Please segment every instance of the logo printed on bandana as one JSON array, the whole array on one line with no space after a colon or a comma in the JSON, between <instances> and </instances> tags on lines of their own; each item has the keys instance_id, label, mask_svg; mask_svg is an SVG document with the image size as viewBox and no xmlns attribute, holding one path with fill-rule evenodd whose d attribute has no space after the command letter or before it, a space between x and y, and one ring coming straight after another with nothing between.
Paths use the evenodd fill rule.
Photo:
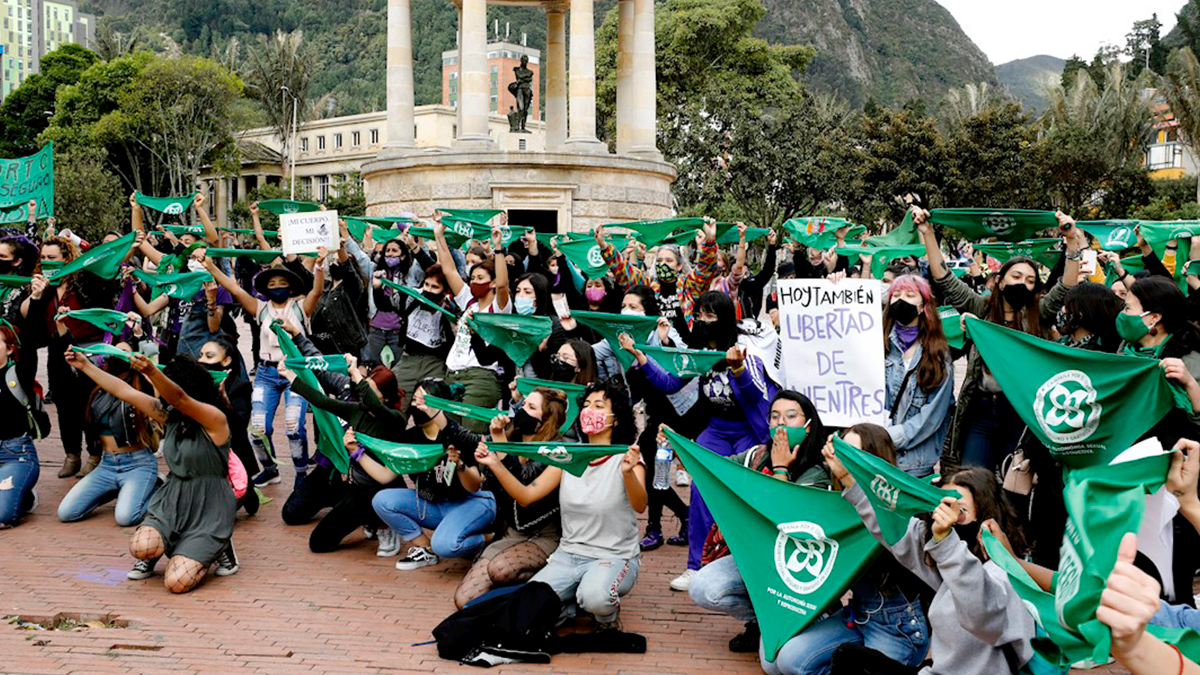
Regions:
<instances>
[{"instance_id":1,"label":"logo printed on bandana","mask_svg":"<svg viewBox=\"0 0 1200 675\"><path fill-rule=\"evenodd\" d=\"M1012 232L1016 227L1016 222L1014 218L999 213L995 213L991 215L983 218L981 223L985 230L997 236L1004 236Z\"/></svg>"},{"instance_id":2,"label":"logo printed on bandana","mask_svg":"<svg viewBox=\"0 0 1200 675\"><path fill-rule=\"evenodd\" d=\"M162 287L162 294L170 296L178 291L178 285L173 283L172 284L168 284Z\"/></svg>"},{"instance_id":3,"label":"logo printed on bandana","mask_svg":"<svg viewBox=\"0 0 1200 675\"><path fill-rule=\"evenodd\" d=\"M560 463L568 463L572 461L573 457L571 453L567 451L565 447L561 446L541 446L538 450L538 454L553 462Z\"/></svg>"},{"instance_id":4,"label":"logo printed on bandana","mask_svg":"<svg viewBox=\"0 0 1200 675\"><path fill-rule=\"evenodd\" d=\"M839 546L835 540L827 538L822 527L814 523L806 521L795 521L777 525L779 532L775 541L774 555L777 572L786 585L794 592L807 595L816 591L825 583L833 569Z\"/></svg>"},{"instance_id":5,"label":"logo printed on bandana","mask_svg":"<svg viewBox=\"0 0 1200 675\"><path fill-rule=\"evenodd\" d=\"M1087 374L1077 369L1056 374L1040 386L1035 396L1033 404L1036 419L1047 436L1056 443L1076 443L1087 439L1096 431L1103 407L1096 402L1097 394Z\"/></svg>"},{"instance_id":6,"label":"logo printed on bandana","mask_svg":"<svg viewBox=\"0 0 1200 675\"><path fill-rule=\"evenodd\" d=\"M899 489L891 485L889 481L882 475L876 475L870 486L873 493L888 506L889 510L895 511L899 497Z\"/></svg>"},{"instance_id":7,"label":"logo printed on bandana","mask_svg":"<svg viewBox=\"0 0 1200 675\"><path fill-rule=\"evenodd\" d=\"M1125 226L1121 226L1113 230L1109 235L1107 242L1107 246L1119 246L1123 248L1128 248L1132 246L1131 241L1133 237L1133 232L1131 228Z\"/></svg>"},{"instance_id":8,"label":"logo printed on bandana","mask_svg":"<svg viewBox=\"0 0 1200 675\"><path fill-rule=\"evenodd\" d=\"M600 267L605 265L605 263L599 246L597 245L591 247L588 252L587 257L588 262L590 266Z\"/></svg>"},{"instance_id":9,"label":"logo printed on bandana","mask_svg":"<svg viewBox=\"0 0 1200 675\"><path fill-rule=\"evenodd\" d=\"M507 225L500 225L499 228L501 233L502 241L506 242L510 242L512 239L512 234L511 227Z\"/></svg>"},{"instance_id":10,"label":"logo printed on bandana","mask_svg":"<svg viewBox=\"0 0 1200 675\"><path fill-rule=\"evenodd\" d=\"M324 358L318 357L306 359L308 360L307 366L310 371L320 372L328 370L328 363Z\"/></svg>"},{"instance_id":11,"label":"logo printed on bandana","mask_svg":"<svg viewBox=\"0 0 1200 675\"><path fill-rule=\"evenodd\" d=\"M289 204L282 207L282 212L288 214L294 214L300 212L299 206L293 204Z\"/></svg>"},{"instance_id":12,"label":"logo printed on bandana","mask_svg":"<svg viewBox=\"0 0 1200 675\"><path fill-rule=\"evenodd\" d=\"M178 215L183 213L183 208L182 204L176 202L170 204L163 209L163 214Z\"/></svg>"},{"instance_id":13,"label":"logo printed on bandana","mask_svg":"<svg viewBox=\"0 0 1200 675\"><path fill-rule=\"evenodd\" d=\"M1079 542L1080 537L1073 522L1068 519L1060 552L1060 562L1055 591L1055 612L1060 622L1064 625L1069 625L1064 616L1065 605L1073 600L1079 589L1083 566L1073 542Z\"/></svg>"},{"instance_id":14,"label":"logo printed on bandana","mask_svg":"<svg viewBox=\"0 0 1200 675\"><path fill-rule=\"evenodd\" d=\"M468 238L473 236L473 229L471 225L464 221L455 221L453 227L453 231L458 234Z\"/></svg>"}]
</instances>

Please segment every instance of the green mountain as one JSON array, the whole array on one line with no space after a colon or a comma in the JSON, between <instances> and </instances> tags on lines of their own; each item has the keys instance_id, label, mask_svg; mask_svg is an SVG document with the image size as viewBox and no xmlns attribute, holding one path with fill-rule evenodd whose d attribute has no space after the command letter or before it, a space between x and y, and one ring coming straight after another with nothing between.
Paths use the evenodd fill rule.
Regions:
<instances>
[{"instance_id":1,"label":"green mountain","mask_svg":"<svg viewBox=\"0 0 1200 675\"><path fill-rule=\"evenodd\" d=\"M767 13L758 30L761 36L775 42L790 44L811 44L818 53L804 77L815 89L835 93L855 105L863 105L869 98L886 105L899 105L912 98L921 97L931 104L949 89L973 82L998 83L991 63L978 47L967 37L949 11L933 0L763 0Z\"/></svg>"},{"instance_id":2,"label":"green mountain","mask_svg":"<svg viewBox=\"0 0 1200 675\"><path fill-rule=\"evenodd\" d=\"M1028 111L1044 111L1048 104L1044 91L1046 86L1060 81L1065 61L1060 58L1048 55L1039 55L1002 64L995 66L996 74L1000 82L1013 97L1021 101Z\"/></svg>"},{"instance_id":3,"label":"green mountain","mask_svg":"<svg viewBox=\"0 0 1200 675\"><path fill-rule=\"evenodd\" d=\"M951 87L979 81L997 82L990 63L959 27L951 15L934 0L763 0L767 13L758 30L760 36L782 44L813 44L819 52L805 78L815 89L835 93L857 106L872 98L882 104L899 104L913 97L937 98ZM386 33L386 0L206 0L197 3L178 0L84 0L82 10L99 14L101 29L143 33L142 44L158 48L165 34L187 52L229 58L229 40L240 41L241 58L260 35L300 28L319 58L311 90L314 99L328 95L326 114L351 114L381 109L385 101ZM441 102L441 52L455 47L457 11L450 0L412 0L417 104ZM546 16L540 8L491 6L489 10L489 30L499 23L501 33L511 29L510 40L519 41L524 33L530 46L545 50ZM617 0L596 0L597 24Z\"/></svg>"}]
</instances>

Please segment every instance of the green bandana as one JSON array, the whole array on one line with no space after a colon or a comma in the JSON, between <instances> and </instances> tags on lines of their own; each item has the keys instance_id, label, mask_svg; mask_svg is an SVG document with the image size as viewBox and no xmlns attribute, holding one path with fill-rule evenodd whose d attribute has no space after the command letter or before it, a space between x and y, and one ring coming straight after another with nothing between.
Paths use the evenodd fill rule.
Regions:
<instances>
[{"instance_id":1,"label":"green bandana","mask_svg":"<svg viewBox=\"0 0 1200 675\"><path fill-rule=\"evenodd\" d=\"M437 210L453 219L467 221L485 225L495 217L501 215L505 211L498 209L448 209L442 208Z\"/></svg>"},{"instance_id":2,"label":"green bandana","mask_svg":"<svg viewBox=\"0 0 1200 675\"><path fill-rule=\"evenodd\" d=\"M446 412L464 418L489 423L502 412L494 408L487 408L441 398L426 394L425 399L425 405L429 408Z\"/></svg>"},{"instance_id":3,"label":"green bandana","mask_svg":"<svg viewBox=\"0 0 1200 675\"><path fill-rule=\"evenodd\" d=\"M965 334L961 322L961 316L957 309L952 306L942 306L937 309L939 314L947 341L951 346L957 349L963 349L965 342Z\"/></svg>"},{"instance_id":4,"label":"green bandana","mask_svg":"<svg viewBox=\"0 0 1200 675\"><path fill-rule=\"evenodd\" d=\"M263 201L259 203L259 208L276 215L314 212L320 210L320 206L316 203L278 199Z\"/></svg>"},{"instance_id":5,"label":"green bandana","mask_svg":"<svg viewBox=\"0 0 1200 675\"><path fill-rule=\"evenodd\" d=\"M1137 245L1137 236L1135 229L1140 222L1136 220L1104 220L1102 221L1083 221L1075 223L1080 229L1095 237L1098 241L1102 250L1120 252Z\"/></svg>"},{"instance_id":6,"label":"green bandana","mask_svg":"<svg viewBox=\"0 0 1200 675\"><path fill-rule=\"evenodd\" d=\"M522 457L548 465L557 467L577 477L581 477L592 462L608 456L621 455L628 451L629 446L615 445L595 445L587 443L552 442L532 443L488 442L488 447L490 451Z\"/></svg>"},{"instance_id":7,"label":"green bandana","mask_svg":"<svg viewBox=\"0 0 1200 675\"><path fill-rule=\"evenodd\" d=\"M913 219L912 211L910 209L905 215L901 223L886 234L867 237L864 242L869 246L880 247L915 245L920 243L919 233Z\"/></svg>"},{"instance_id":8,"label":"green bandana","mask_svg":"<svg viewBox=\"0 0 1200 675\"><path fill-rule=\"evenodd\" d=\"M658 246L670 235L680 230L689 230L691 239L695 237L695 231L702 228L704 224L703 218L676 218L630 222L618 222L607 224L603 227L617 227L626 229L637 233L637 238L648 247Z\"/></svg>"},{"instance_id":9,"label":"green bandana","mask_svg":"<svg viewBox=\"0 0 1200 675\"><path fill-rule=\"evenodd\" d=\"M213 281L212 275L208 272L168 273L154 274L134 269L133 273L135 277L152 288L152 297L157 297L164 294L171 298L186 301L192 300L202 291L205 284Z\"/></svg>"},{"instance_id":10,"label":"green bandana","mask_svg":"<svg viewBox=\"0 0 1200 675\"><path fill-rule=\"evenodd\" d=\"M519 377L515 380L517 389L522 395L527 396L539 387L557 390L563 393L567 400L566 419L559 430L564 432L573 426L579 414L579 407L578 398L587 388L583 385L532 378L525 378Z\"/></svg>"},{"instance_id":11,"label":"green bandana","mask_svg":"<svg viewBox=\"0 0 1200 675\"><path fill-rule=\"evenodd\" d=\"M66 312L66 317L71 319L85 322L97 327L109 333L119 334L123 331L127 318L126 314L115 310L95 308L91 309L83 309Z\"/></svg>"},{"instance_id":12,"label":"green bandana","mask_svg":"<svg viewBox=\"0 0 1200 675\"><path fill-rule=\"evenodd\" d=\"M1120 262L1123 269L1130 275L1144 270L1144 264L1140 255L1136 255L1125 258L1121 258ZM1119 279L1115 271L1115 266L1109 263L1105 263L1105 269L1106 275L1105 284L1110 287Z\"/></svg>"},{"instance_id":13,"label":"green bandana","mask_svg":"<svg viewBox=\"0 0 1200 675\"><path fill-rule=\"evenodd\" d=\"M1187 239L1192 237L1195 233L1200 233L1200 220L1178 220L1174 221L1138 221L1143 238L1153 247L1159 247L1166 244L1171 240Z\"/></svg>"},{"instance_id":14,"label":"green bandana","mask_svg":"<svg viewBox=\"0 0 1200 675\"><path fill-rule=\"evenodd\" d=\"M37 218L41 220L54 216L54 162L53 143L47 143L37 154L21 158L0 159L0 196L0 223L25 223L28 217L27 204L31 198L37 201Z\"/></svg>"},{"instance_id":15,"label":"green bandana","mask_svg":"<svg viewBox=\"0 0 1200 675\"><path fill-rule=\"evenodd\" d=\"M1183 268L1183 275L1196 275L1200 274L1200 259L1193 259L1186 262Z\"/></svg>"},{"instance_id":16,"label":"green bandana","mask_svg":"<svg viewBox=\"0 0 1200 675\"><path fill-rule=\"evenodd\" d=\"M862 246L848 246L836 248L836 252L841 255L867 255L872 257L871 266L871 273L874 278L880 279L889 264L896 258L911 256L918 258L926 254L926 250L923 246L906 246L883 248L874 248Z\"/></svg>"},{"instance_id":17,"label":"green bandana","mask_svg":"<svg viewBox=\"0 0 1200 675\"><path fill-rule=\"evenodd\" d=\"M313 372L328 372L349 373L349 365L344 355L322 355L297 358L289 358L284 360L284 366L291 370L307 370Z\"/></svg>"},{"instance_id":18,"label":"green bandana","mask_svg":"<svg viewBox=\"0 0 1200 675\"><path fill-rule=\"evenodd\" d=\"M217 229L221 231L233 232L238 234L253 235L255 234L255 230L251 229L247 229L224 227L218 227ZM263 234L265 238L278 238L279 236L278 231L268 230L263 230L262 234ZM226 250L233 250L231 249L223 249Z\"/></svg>"},{"instance_id":19,"label":"green bandana","mask_svg":"<svg viewBox=\"0 0 1200 675\"><path fill-rule=\"evenodd\" d=\"M785 233L795 241L807 247L822 250L828 250L837 245L837 230L849 226L845 240L854 240L860 238L866 231L865 226L857 226L842 218L822 217L805 217L792 219L785 222L783 226Z\"/></svg>"},{"instance_id":20,"label":"green bandana","mask_svg":"<svg viewBox=\"0 0 1200 675\"><path fill-rule=\"evenodd\" d=\"M861 488L872 506L883 538L890 545L896 544L906 533L911 519L916 515L930 513L935 510L944 497L961 497L958 491L942 489L914 477L884 460L849 444L834 435L833 440L836 456Z\"/></svg>"},{"instance_id":21,"label":"green bandana","mask_svg":"<svg viewBox=\"0 0 1200 675\"><path fill-rule=\"evenodd\" d=\"M469 320L470 327L488 344L501 348L517 367L523 366L538 349L542 342L551 335L553 328L553 321L548 316L522 316L513 314L475 313Z\"/></svg>"},{"instance_id":22,"label":"green bandana","mask_svg":"<svg viewBox=\"0 0 1200 675\"><path fill-rule=\"evenodd\" d=\"M981 243L973 245L974 249L992 257L1002 264L1014 257L1021 256L1028 256L1047 268L1053 268L1058 262L1064 253L1060 250L1054 250L1060 239L1048 238L1044 239L1033 239L1015 243Z\"/></svg>"},{"instance_id":23,"label":"green bandana","mask_svg":"<svg viewBox=\"0 0 1200 675\"><path fill-rule=\"evenodd\" d=\"M636 348L641 351L666 371L680 377L693 377L702 375L708 372L726 357L726 352L649 346L644 344L636 344Z\"/></svg>"},{"instance_id":24,"label":"green bandana","mask_svg":"<svg viewBox=\"0 0 1200 675\"><path fill-rule=\"evenodd\" d=\"M591 238L577 241L559 241L558 249L571 263L575 265L587 279L598 279L608 274L609 268L604 259L599 245Z\"/></svg>"},{"instance_id":25,"label":"green bandana","mask_svg":"<svg viewBox=\"0 0 1200 675\"><path fill-rule=\"evenodd\" d=\"M383 286L397 291L409 296L429 309L441 313L452 322L457 322L459 317L449 310L442 306L435 304L424 297L423 293L411 288L393 282L385 278L381 278L380 281Z\"/></svg>"},{"instance_id":26,"label":"green bandana","mask_svg":"<svg viewBox=\"0 0 1200 675\"><path fill-rule=\"evenodd\" d=\"M48 275L47 279L52 282L59 281L74 273L85 270L96 276L106 279L112 279L116 276L125 255L132 246L136 235L132 232L113 241L92 248L64 266Z\"/></svg>"},{"instance_id":27,"label":"green bandana","mask_svg":"<svg viewBox=\"0 0 1200 675\"><path fill-rule=\"evenodd\" d=\"M572 311L571 317L596 331L608 342L621 366L626 370L632 366L634 361L634 356L620 347L619 338L620 333L629 333L636 343L645 341L656 329L658 316L636 316L586 311Z\"/></svg>"},{"instance_id":28,"label":"green bandana","mask_svg":"<svg viewBox=\"0 0 1200 675\"><path fill-rule=\"evenodd\" d=\"M71 347L71 351L89 356L115 357L127 362L131 361L132 352L125 351L115 346L103 343L98 343L93 345L84 347L80 346L75 346Z\"/></svg>"},{"instance_id":29,"label":"green bandana","mask_svg":"<svg viewBox=\"0 0 1200 675\"><path fill-rule=\"evenodd\" d=\"M789 448L795 448L801 444L807 437L808 431L807 427L791 427L778 426L770 428L770 442L772 442L778 430L782 429L786 431L788 439Z\"/></svg>"},{"instance_id":30,"label":"green bandana","mask_svg":"<svg viewBox=\"0 0 1200 675\"><path fill-rule=\"evenodd\" d=\"M365 237L367 230L372 226L366 220L348 216L344 218L349 232L355 239L360 241Z\"/></svg>"},{"instance_id":31,"label":"green bandana","mask_svg":"<svg viewBox=\"0 0 1200 675\"><path fill-rule=\"evenodd\" d=\"M66 265L66 262L60 261L42 260L40 263L41 272L45 275L49 275L51 273L60 269Z\"/></svg>"},{"instance_id":32,"label":"green bandana","mask_svg":"<svg viewBox=\"0 0 1200 675\"><path fill-rule=\"evenodd\" d=\"M221 371L209 371L210 374L215 384L219 385L227 379L230 374L228 371Z\"/></svg>"},{"instance_id":33,"label":"green bandana","mask_svg":"<svg viewBox=\"0 0 1200 675\"><path fill-rule=\"evenodd\" d=\"M962 209L934 209L930 211L930 218L932 222L958 231L971 241L977 241L987 237L996 237L1002 240L1016 242L1022 241L1043 230L1059 227L1055 212L1023 209L994 209L964 208Z\"/></svg>"},{"instance_id":34,"label":"green bandana","mask_svg":"<svg viewBox=\"0 0 1200 675\"><path fill-rule=\"evenodd\" d=\"M194 193L189 196L177 197L150 197L145 195L138 191L135 195L136 202L141 205L159 212L170 215L181 215L188 211L199 193Z\"/></svg>"},{"instance_id":35,"label":"green bandana","mask_svg":"<svg viewBox=\"0 0 1200 675\"><path fill-rule=\"evenodd\" d=\"M428 444L416 445L396 443L375 438L355 431L356 441L369 450L392 472L401 475L422 473L433 468L445 454L445 450L441 444Z\"/></svg>"},{"instance_id":36,"label":"green bandana","mask_svg":"<svg viewBox=\"0 0 1200 675\"><path fill-rule=\"evenodd\" d=\"M590 240L594 241L594 237L585 233L568 232L561 234L537 233L535 236L540 244L549 247L556 241L560 244L565 241L575 241Z\"/></svg>"},{"instance_id":37,"label":"green bandana","mask_svg":"<svg viewBox=\"0 0 1200 675\"><path fill-rule=\"evenodd\" d=\"M731 462L670 430L663 430L670 443L683 460L732 553L748 591L762 634L764 658L773 662L781 646L819 618L873 562L880 548L873 536L867 531L854 508L837 493L778 480Z\"/></svg>"},{"instance_id":38,"label":"green bandana","mask_svg":"<svg viewBox=\"0 0 1200 675\"><path fill-rule=\"evenodd\" d=\"M282 252L278 250L244 249L206 248L206 256L213 258L233 258L244 257L249 258L259 265L267 265L282 256Z\"/></svg>"},{"instance_id":39,"label":"green bandana","mask_svg":"<svg viewBox=\"0 0 1200 675\"><path fill-rule=\"evenodd\" d=\"M318 432L318 450L329 459L337 470L344 475L349 472L350 460L343 443L344 430L337 417L326 411L310 406ZM302 354L279 322L273 322L271 329L277 337L280 348L286 359L304 358ZM295 372L297 378L317 391L321 391L321 385L312 371L300 369Z\"/></svg>"},{"instance_id":40,"label":"green bandana","mask_svg":"<svg viewBox=\"0 0 1200 675\"><path fill-rule=\"evenodd\" d=\"M0 275L0 286L11 289L14 288L21 288L31 283L32 279L31 277L27 277L12 275Z\"/></svg>"},{"instance_id":41,"label":"green bandana","mask_svg":"<svg viewBox=\"0 0 1200 675\"><path fill-rule=\"evenodd\" d=\"M718 236L715 242L720 245L728 245L739 244L740 238L736 227ZM747 243L764 237L772 231L768 228L760 228L748 227L746 231L746 236L745 238Z\"/></svg>"},{"instance_id":42,"label":"green bandana","mask_svg":"<svg viewBox=\"0 0 1200 675\"><path fill-rule=\"evenodd\" d=\"M469 231L465 235L452 230L448 225L444 233L447 244L450 248L454 249L462 247L466 242L470 240L471 232ZM407 229L408 233L414 236L431 240L435 240L433 228L419 227L414 226Z\"/></svg>"},{"instance_id":43,"label":"green bandana","mask_svg":"<svg viewBox=\"0 0 1200 675\"><path fill-rule=\"evenodd\" d=\"M193 235L202 238L205 236L205 228L202 226L196 226L174 225L167 224L161 226L163 231L167 231L177 236L181 236L185 234Z\"/></svg>"},{"instance_id":44,"label":"green bandana","mask_svg":"<svg viewBox=\"0 0 1200 675\"><path fill-rule=\"evenodd\" d=\"M1176 405L1176 397L1157 360L1077 349L1038 338L974 318L967 318L967 332L1014 409L1030 429L1049 449L1052 455L1071 469L1107 463L1131 445Z\"/></svg>"}]
</instances>

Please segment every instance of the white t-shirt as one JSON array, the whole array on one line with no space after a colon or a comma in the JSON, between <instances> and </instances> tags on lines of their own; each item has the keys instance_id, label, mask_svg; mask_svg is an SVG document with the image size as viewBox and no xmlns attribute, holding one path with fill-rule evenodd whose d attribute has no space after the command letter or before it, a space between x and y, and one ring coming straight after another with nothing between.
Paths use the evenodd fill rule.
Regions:
<instances>
[{"instance_id":1,"label":"white t-shirt","mask_svg":"<svg viewBox=\"0 0 1200 675\"><path fill-rule=\"evenodd\" d=\"M488 313L511 313L512 304L511 296L507 305L503 307L498 307L495 297L489 306L485 308L480 308L472 293L469 285L465 285L455 297L455 301L464 312L459 322L454 342L447 358L447 369L451 372L477 367L490 369L501 375L503 371L497 363L485 366L479 363L474 352L471 348L471 334L467 324L467 319L477 311Z\"/></svg>"},{"instance_id":2,"label":"white t-shirt","mask_svg":"<svg viewBox=\"0 0 1200 675\"><path fill-rule=\"evenodd\" d=\"M636 514L629 501L621 468L622 455L614 455L588 467L581 478L563 471L559 491L559 499L561 514L561 530L560 551L596 559L629 559L637 557L640 551L638 526Z\"/></svg>"}]
</instances>

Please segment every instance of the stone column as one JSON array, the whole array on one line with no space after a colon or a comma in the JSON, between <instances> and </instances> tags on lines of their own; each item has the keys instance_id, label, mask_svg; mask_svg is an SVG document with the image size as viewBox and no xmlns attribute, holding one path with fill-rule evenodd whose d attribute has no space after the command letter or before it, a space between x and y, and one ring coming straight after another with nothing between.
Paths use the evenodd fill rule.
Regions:
<instances>
[{"instance_id":1,"label":"stone column","mask_svg":"<svg viewBox=\"0 0 1200 675\"><path fill-rule=\"evenodd\" d=\"M415 147L414 128L414 116L415 112L411 12L410 0L387 0L387 63L386 67L387 87L387 139L384 152L403 152Z\"/></svg>"},{"instance_id":2,"label":"stone column","mask_svg":"<svg viewBox=\"0 0 1200 675\"><path fill-rule=\"evenodd\" d=\"M546 150L559 150L567 139L567 85L566 48L566 18L562 8L555 7L548 9L548 40L546 58L546 98L545 109L546 131Z\"/></svg>"},{"instance_id":3,"label":"stone column","mask_svg":"<svg viewBox=\"0 0 1200 675\"><path fill-rule=\"evenodd\" d=\"M633 0L634 11L633 103L630 148L631 153L646 155L650 159L661 159L662 155L657 148L656 121L657 116L655 11L654 0Z\"/></svg>"},{"instance_id":4,"label":"stone column","mask_svg":"<svg viewBox=\"0 0 1200 675\"><path fill-rule=\"evenodd\" d=\"M456 69L457 73L457 97L454 103L456 117L455 130L452 140L453 145L457 143L458 138L462 131L462 72L463 16L462 7L457 8L457 22L456 44L455 46L457 57Z\"/></svg>"},{"instance_id":5,"label":"stone column","mask_svg":"<svg viewBox=\"0 0 1200 675\"><path fill-rule=\"evenodd\" d=\"M618 0L618 48L616 65L617 79L616 112L616 154L625 154L631 151L635 110L635 77L634 73L635 61L635 33L634 0Z\"/></svg>"},{"instance_id":6,"label":"stone column","mask_svg":"<svg viewBox=\"0 0 1200 675\"><path fill-rule=\"evenodd\" d=\"M217 178L215 182L215 196L214 198L215 206L216 226L225 228L228 224L228 180L224 178Z\"/></svg>"},{"instance_id":7,"label":"stone column","mask_svg":"<svg viewBox=\"0 0 1200 675\"><path fill-rule=\"evenodd\" d=\"M607 147L596 138L596 93L595 70L594 9L593 0L571 0L570 29L570 66L569 83L570 99L568 148L578 152L607 153Z\"/></svg>"},{"instance_id":8,"label":"stone column","mask_svg":"<svg viewBox=\"0 0 1200 675\"><path fill-rule=\"evenodd\" d=\"M237 190L236 201L248 202L247 197L247 179L245 175L239 175L237 182Z\"/></svg>"},{"instance_id":9,"label":"stone column","mask_svg":"<svg viewBox=\"0 0 1200 675\"><path fill-rule=\"evenodd\" d=\"M488 131L490 80L487 63L487 39L486 0L462 0L462 43L459 49L461 126L459 132L458 145L489 148L492 144Z\"/></svg>"}]
</instances>

